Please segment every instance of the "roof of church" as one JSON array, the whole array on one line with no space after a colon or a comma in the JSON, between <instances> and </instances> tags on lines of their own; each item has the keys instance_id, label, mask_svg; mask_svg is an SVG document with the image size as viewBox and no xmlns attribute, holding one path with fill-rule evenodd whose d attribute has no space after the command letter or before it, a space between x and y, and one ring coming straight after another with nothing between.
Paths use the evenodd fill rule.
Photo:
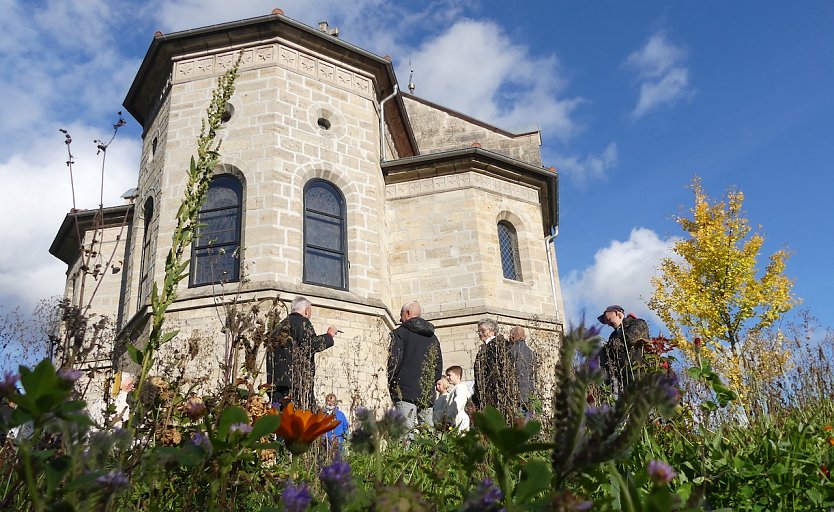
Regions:
<instances>
[{"instance_id":1,"label":"roof of church","mask_svg":"<svg viewBox=\"0 0 834 512\"><path fill-rule=\"evenodd\" d=\"M373 74L376 84L375 89L379 100L390 95L397 81L390 58L381 57L315 28L311 27L285 16L281 10L275 10L273 14L166 34L156 33L123 103L126 110L145 128L155 113L155 109L170 77L175 57L209 52L223 48L232 49L259 41L280 37L344 63ZM390 127L399 154L405 156L416 155L418 151L401 96L397 95L394 102L397 108L386 108L386 124Z\"/></svg>"}]
</instances>

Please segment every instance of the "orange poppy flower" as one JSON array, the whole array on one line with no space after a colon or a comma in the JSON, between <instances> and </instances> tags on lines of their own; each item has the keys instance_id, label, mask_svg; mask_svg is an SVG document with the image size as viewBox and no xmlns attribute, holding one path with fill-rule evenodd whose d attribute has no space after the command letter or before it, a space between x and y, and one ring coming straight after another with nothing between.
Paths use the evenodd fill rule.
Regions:
<instances>
[{"instance_id":1,"label":"orange poppy flower","mask_svg":"<svg viewBox=\"0 0 834 512\"><path fill-rule=\"evenodd\" d=\"M289 403L280 413L281 419L280 424L275 433L285 440L286 445L290 452L296 455L303 453L309 449L313 441L322 435L336 428L341 423L335 416L322 413L316 413L306 410L296 410L293 404Z\"/></svg>"},{"instance_id":2,"label":"orange poppy flower","mask_svg":"<svg viewBox=\"0 0 834 512\"><path fill-rule=\"evenodd\" d=\"M830 430L834 429L834 426L830 425L825 425L823 428L824 431L832 431Z\"/></svg>"}]
</instances>

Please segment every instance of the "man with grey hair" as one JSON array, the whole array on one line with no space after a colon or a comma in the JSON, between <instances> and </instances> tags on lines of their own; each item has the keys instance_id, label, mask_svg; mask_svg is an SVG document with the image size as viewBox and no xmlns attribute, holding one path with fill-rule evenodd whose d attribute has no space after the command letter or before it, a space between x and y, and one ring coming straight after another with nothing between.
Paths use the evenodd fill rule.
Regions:
<instances>
[{"instance_id":1,"label":"man with grey hair","mask_svg":"<svg viewBox=\"0 0 834 512\"><path fill-rule=\"evenodd\" d=\"M535 361L535 355L533 351L526 342L526 333L523 327L516 325L510 330L509 339L509 359L512 366L512 376L516 379L520 403L519 407L522 413L528 413L531 409L530 399L534 391L535 383L534 377Z\"/></svg>"},{"instance_id":2,"label":"man with grey hair","mask_svg":"<svg viewBox=\"0 0 834 512\"><path fill-rule=\"evenodd\" d=\"M388 364L388 381L390 394L395 406L405 417L409 431L418 423L433 426L432 416L435 397L435 383L443 376L442 355L439 341L434 333L435 329L433 325L421 317L422 311L418 302L411 302L402 306L400 319L402 324L393 331Z\"/></svg>"},{"instance_id":3,"label":"man with grey hair","mask_svg":"<svg viewBox=\"0 0 834 512\"><path fill-rule=\"evenodd\" d=\"M489 406L496 407L509 422L518 415L518 388L516 380L510 376L512 368L509 357L509 346L507 340L500 335L497 321L486 318L479 321L477 325L478 336L482 343L476 356L474 365L475 383L472 399L474 406L481 410Z\"/></svg>"},{"instance_id":4,"label":"man with grey hair","mask_svg":"<svg viewBox=\"0 0 834 512\"><path fill-rule=\"evenodd\" d=\"M316 405L314 396L315 368L315 354L333 346L337 329L332 325L328 327L326 334L317 335L310 320L312 313L312 303L305 297L297 296L292 301L290 314L273 331L270 336L272 348L267 357L267 381L273 385L271 396L272 402L285 403L292 400L298 409L313 410Z\"/></svg>"}]
</instances>

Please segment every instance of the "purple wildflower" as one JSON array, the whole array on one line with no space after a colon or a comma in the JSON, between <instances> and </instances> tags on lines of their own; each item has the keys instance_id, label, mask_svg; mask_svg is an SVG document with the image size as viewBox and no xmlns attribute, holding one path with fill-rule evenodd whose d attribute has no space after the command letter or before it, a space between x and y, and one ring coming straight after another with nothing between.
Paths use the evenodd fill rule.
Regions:
<instances>
[{"instance_id":1,"label":"purple wildflower","mask_svg":"<svg viewBox=\"0 0 834 512\"><path fill-rule=\"evenodd\" d=\"M501 491L490 478L486 478L469 494L461 509L462 512L501 512L507 510L500 504L503 499L503 495Z\"/></svg>"},{"instance_id":2,"label":"purple wildflower","mask_svg":"<svg viewBox=\"0 0 834 512\"><path fill-rule=\"evenodd\" d=\"M585 328L584 335L585 339L590 339L595 338L600 335L601 327L595 325Z\"/></svg>"},{"instance_id":3,"label":"purple wildflower","mask_svg":"<svg viewBox=\"0 0 834 512\"><path fill-rule=\"evenodd\" d=\"M58 377L63 381L71 383L77 381L84 374L80 370L68 369L62 369L58 371Z\"/></svg>"},{"instance_id":4,"label":"purple wildflower","mask_svg":"<svg viewBox=\"0 0 834 512\"><path fill-rule=\"evenodd\" d=\"M319 476L324 486L332 508L334 510L340 510L346 501L355 489L355 484L352 477L350 465L346 461L336 460L332 465L322 468Z\"/></svg>"},{"instance_id":5,"label":"purple wildflower","mask_svg":"<svg viewBox=\"0 0 834 512\"><path fill-rule=\"evenodd\" d=\"M5 377L0 383L0 396L7 396L18 391L16 385L19 380L19 375L10 371L5 371Z\"/></svg>"},{"instance_id":6,"label":"purple wildflower","mask_svg":"<svg viewBox=\"0 0 834 512\"><path fill-rule=\"evenodd\" d=\"M406 419L402 412L394 408L393 408L386 411L383 417L379 422L380 431L386 432L390 440L397 440L406 435L408 431Z\"/></svg>"},{"instance_id":7,"label":"purple wildflower","mask_svg":"<svg viewBox=\"0 0 834 512\"><path fill-rule=\"evenodd\" d=\"M676 404L679 400L680 396L679 384L677 376L675 373L671 373L661 376L659 383L661 388L665 393L666 397L672 404Z\"/></svg>"},{"instance_id":8,"label":"purple wildflower","mask_svg":"<svg viewBox=\"0 0 834 512\"><path fill-rule=\"evenodd\" d=\"M585 410L586 420L594 420L599 418L610 413L611 408L608 404L604 404L598 407L596 406L587 406Z\"/></svg>"},{"instance_id":9,"label":"purple wildflower","mask_svg":"<svg viewBox=\"0 0 834 512\"><path fill-rule=\"evenodd\" d=\"M648 462L647 471L649 476L654 483L658 485L662 485L670 483L678 475L668 463L653 459Z\"/></svg>"},{"instance_id":10,"label":"purple wildflower","mask_svg":"<svg viewBox=\"0 0 834 512\"><path fill-rule=\"evenodd\" d=\"M600 356L598 351L591 356L587 360L587 367L591 372L595 372L599 370L600 366Z\"/></svg>"},{"instance_id":11,"label":"purple wildflower","mask_svg":"<svg viewBox=\"0 0 834 512\"><path fill-rule=\"evenodd\" d=\"M95 479L97 483L111 491L127 486L129 482L128 478L122 471L113 470Z\"/></svg>"},{"instance_id":12,"label":"purple wildflower","mask_svg":"<svg viewBox=\"0 0 834 512\"><path fill-rule=\"evenodd\" d=\"M247 423L242 422L240 423L236 423L231 425L229 429L229 435L233 434L235 432L239 432L242 434L246 434L250 433L253 429L253 427Z\"/></svg>"},{"instance_id":13,"label":"purple wildflower","mask_svg":"<svg viewBox=\"0 0 834 512\"><path fill-rule=\"evenodd\" d=\"M283 494L284 512L302 512L307 510L311 504L312 498L309 488L304 482L299 485L290 482L284 490Z\"/></svg>"},{"instance_id":14,"label":"purple wildflower","mask_svg":"<svg viewBox=\"0 0 834 512\"><path fill-rule=\"evenodd\" d=\"M212 452L212 445L210 440L204 433L197 432L192 435L190 442L191 444L200 448L209 456Z\"/></svg>"}]
</instances>

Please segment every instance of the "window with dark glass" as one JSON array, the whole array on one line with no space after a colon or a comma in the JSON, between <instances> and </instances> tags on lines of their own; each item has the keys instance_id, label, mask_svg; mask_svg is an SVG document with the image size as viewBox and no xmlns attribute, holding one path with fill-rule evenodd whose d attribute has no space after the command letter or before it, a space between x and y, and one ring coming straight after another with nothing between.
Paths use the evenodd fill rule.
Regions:
<instances>
[{"instance_id":1,"label":"window with dark glass","mask_svg":"<svg viewBox=\"0 0 834 512\"><path fill-rule=\"evenodd\" d=\"M190 286L195 286L238 281L240 272L239 257L242 207L242 184L234 175L224 174L213 177L209 187L206 199L199 213L198 221L199 227L192 246Z\"/></svg>"},{"instance_id":2,"label":"window with dark glass","mask_svg":"<svg viewBox=\"0 0 834 512\"><path fill-rule=\"evenodd\" d=\"M151 246L153 239L150 233L154 211L153 200L150 196L145 202L143 210L144 220L144 228L141 252L140 265L140 279L138 289L138 306L141 307L149 297L152 279L150 278L152 253Z\"/></svg>"},{"instance_id":3,"label":"window with dark glass","mask_svg":"<svg viewBox=\"0 0 834 512\"><path fill-rule=\"evenodd\" d=\"M516 230L511 223L501 220L497 226L501 259L504 278L518 281L522 281L521 269L518 245L518 239Z\"/></svg>"},{"instance_id":4,"label":"window with dark glass","mask_svg":"<svg viewBox=\"0 0 834 512\"><path fill-rule=\"evenodd\" d=\"M303 281L341 289L347 289L347 260L345 203L341 192L331 183L321 180L311 180L304 188L304 252Z\"/></svg>"}]
</instances>

